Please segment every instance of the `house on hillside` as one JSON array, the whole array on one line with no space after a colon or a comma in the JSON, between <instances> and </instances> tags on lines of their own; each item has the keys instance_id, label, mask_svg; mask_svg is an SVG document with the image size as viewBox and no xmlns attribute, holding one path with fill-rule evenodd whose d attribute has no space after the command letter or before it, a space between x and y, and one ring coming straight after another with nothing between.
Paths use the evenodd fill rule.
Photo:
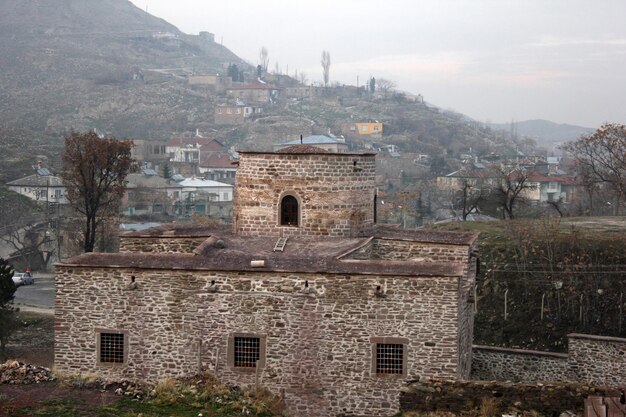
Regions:
<instances>
[{"instance_id":1,"label":"house on hillside","mask_svg":"<svg viewBox=\"0 0 626 417\"><path fill-rule=\"evenodd\" d=\"M215 107L214 114L214 119L216 124L226 124L231 125L242 124L253 116L263 113L263 108L258 106L254 106L242 104L230 105L219 105Z\"/></svg>"},{"instance_id":2,"label":"house on hillside","mask_svg":"<svg viewBox=\"0 0 626 417\"><path fill-rule=\"evenodd\" d=\"M525 191L524 195L529 201L536 202L559 202L567 203L572 201L574 197L583 192L582 187L578 185L574 177L562 175L554 176L547 175L534 171L528 172L528 181L531 187Z\"/></svg>"},{"instance_id":3,"label":"house on hillside","mask_svg":"<svg viewBox=\"0 0 626 417\"><path fill-rule=\"evenodd\" d=\"M331 152L348 152L348 146L344 140L331 135L312 135L279 144L272 145L275 152L285 148L299 144L310 145Z\"/></svg>"},{"instance_id":4,"label":"house on hillside","mask_svg":"<svg viewBox=\"0 0 626 417\"><path fill-rule=\"evenodd\" d=\"M122 201L122 208L123 214L129 217L143 215L151 215L158 214L169 215L173 214L174 202L181 198L183 186L175 181L160 177L153 169L143 168L141 173L132 173L127 175L126 180L127 181L126 188Z\"/></svg>"},{"instance_id":5,"label":"house on hillside","mask_svg":"<svg viewBox=\"0 0 626 417\"><path fill-rule=\"evenodd\" d=\"M250 84L235 86L226 89L226 95L229 97L242 100L246 102L259 103L276 103L280 98L280 88L266 84L259 83L257 84Z\"/></svg>"},{"instance_id":6,"label":"house on hillside","mask_svg":"<svg viewBox=\"0 0 626 417\"><path fill-rule=\"evenodd\" d=\"M221 382L247 387L259 382L282 398L290 412L301 417L326 417L342 415L387 416L399 411L399 394L408 381L424 378L468 379L470 370L475 278L478 263L475 234L402 229L376 225L375 153L334 153L309 145L297 145L274 152L239 152L232 226L200 227L172 225L122 235L120 253L87 253L56 264L55 365L59 371L77 374L93 374L112 379L157 380L167 377L191 375L208 368Z\"/></svg>"},{"instance_id":7,"label":"house on hillside","mask_svg":"<svg viewBox=\"0 0 626 417\"><path fill-rule=\"evenodd\" d=\"M61 178L52 174L48 169L38 166L35 170L35 174L6 183L7 188L36 201L49 203L68 204L66 189L62 182Z\"/></svg>"},{"instance_id":8,"label":"house on hillside","mask_svg":"<svg viewBox=\"0 0 626 417\"><path fill-rule=\"evenodd\" d=\"M383 131L383 123L376 121L370 121L368 122L356 122L344 123L342 126L342 131L346 134L369 135L382 135Z\"/></svg>"},{"instance_id":9,"label":"house on hillside","mask_svg":"<svg viewBox=\"0 0 626 417\"><path fill-rule=\"evenodd\" d=\"M224 145L216 139L200 137L178 137L171 139L167 142L166 150L169 156L169 162L172 168L172 172L188 176L192 176L200 174L200 169L201 161L214 152L220 152L224 150Z\"/></svg>"},{"instance_id":10,"label":"house on hillside","mask_svg":"<svg viewBox=\"0 0 626 417\"><path fill-rule=\"evenodd\" d=\"M216 93L222 93L226 91L226 89L231 88L233 84L232 78L227 75L222 75L217 74L213 75L195 75L188 77L187 81L189 86L196 87L207 87Z\"/></svg>"},{"instance_id":11,"label":"house on hillside","mask_svg":"<svg viewBox=\"0 0 626 417\"><path fill-rule=\"evenodd\" d=\"M211 152L203 155L200 162L199 171L206 179L229 183L234 183L236 171L236 165L229 153L221 152Z\"/></svg>"}]
</instances>

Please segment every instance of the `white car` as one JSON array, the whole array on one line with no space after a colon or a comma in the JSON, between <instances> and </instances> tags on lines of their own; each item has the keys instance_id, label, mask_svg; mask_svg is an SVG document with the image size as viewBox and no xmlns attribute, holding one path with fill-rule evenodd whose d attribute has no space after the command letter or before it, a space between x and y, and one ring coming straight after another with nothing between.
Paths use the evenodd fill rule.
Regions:
<instances>
[{"instance_id":1,"label":"white car","mask_svg":"<svg viewBox=\"0 0 626 417\"><path fill-rule=\"evenodd\" d=\"M17 271L13 276L13 281L16 286L25 285L30 285L34 284L34 279L31 274L30 272L18 273Z\"/></svg>"}]
</instances>

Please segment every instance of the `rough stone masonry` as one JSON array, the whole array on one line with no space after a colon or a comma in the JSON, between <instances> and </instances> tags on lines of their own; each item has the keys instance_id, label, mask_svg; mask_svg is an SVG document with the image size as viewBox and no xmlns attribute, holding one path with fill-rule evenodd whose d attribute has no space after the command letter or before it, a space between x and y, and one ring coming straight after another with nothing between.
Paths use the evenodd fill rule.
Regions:
<instances>
[{"instance_id":1,"label":"rough stone masonry","mask_svg":"<svg viewBox=\"0 0 626 417\"><path fill-rule=\"evenodd\" d=\"M84 254L57 265L55 366L63 371L153 382L165 377L190 375L207 368L224 382L241 385L260 384L283 396L290 411L299 416L389 416L399 411L399 393L408 381L423 378L466 379L470 373L473 312L472 297L476 269L475 234L406 230L374 224L374 154L330 154L317 149L299 146L276 153L242 153L237 178L235 221L232 228L196 229L168 226L126 235L122 237L122 252L114 254ZM282 199L288 195L296 197L297 224L281 224ZM289 237L282 250L274 250L280 236Z\"/></svg>"}]
</instances>

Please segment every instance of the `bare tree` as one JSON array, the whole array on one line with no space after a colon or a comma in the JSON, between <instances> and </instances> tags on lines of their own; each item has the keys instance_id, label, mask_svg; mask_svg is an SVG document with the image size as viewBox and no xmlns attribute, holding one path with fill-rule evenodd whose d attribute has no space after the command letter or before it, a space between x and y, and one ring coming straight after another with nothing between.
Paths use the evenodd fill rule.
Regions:
<instances>
[{"instance_id":1,"label":"bare tree","mask_svg":"<svg viewBox=\"0 0 626 417\"><path fill-rule=\"evenodd\" d=\"M477 210L480 203L486 200L488 193L482 185L469 179L463 179L461 184L460 199L459 203L462 211L462 220L466 221L468 215Z\"/></svg>"},{"instance_id":2,"label":"bare tree","mask_svg":"<svg viewBox=\"0 0 626 417\"><path fill-rule=\"evenodd\" d=\"M300 84L305 85L308 83L308 78L306 73L304 72L300 72L298 75L298 82L299 80Z\"/></svg>"},{"instance_id":3,"label":"bare tree","mask_svg":"<svg viewBox=\"0 0 626 417\"><path fill-rule=\"evenodd\" d=\"M327 51L323 51L322 54L321 63L323 70L323 74L324 86L327 87L329 82L329 71L331 63L330 53Z\"/></svg>"},{"instance_id":4,"label":"bare tree","mask_svg":"<svg viewBox=\"0 0 626 417\"><path fill-rule=\"evenodd\" d=\"M111 138L100 138L94 131L83 134L74 132L65 138L65 152L63 156L63 167L61 173L61 177L67 189L67 197L72 207L85 217L83 232L83 248L85 252L93 252L96 242L96 236L98 228L108 217L117 215L121 198L125 189L125 178L133 167L133 160L131 156L132 141L122 141Z\"/></svg>"},{"instance_id":5,"label":"bare tree","mask_svg":"<svg viewBox=\"0 0 626 417\"><path fill-rule=\"evenodd\" d=\"M524 192L535 187L529 182L528 173L521 169L517 168L511 170L506 168L500 168L500 174L499 183L494 189L492 194L503 211L503 219L514 219L514 209L517 203L524 199Z\"/></svg>"},{"instance_id":6,"label":"bare tree","mask_svg":"<svg viewBox=\"0 0 626 417\"><path fill-rule=\"evenodd\" d=\"M265 74L266 72L267 74L269 64L269 60L268 49L264 46L263 46L260 51L259 56L259 66L260 64L263 70Z\"/></svg>"},{"instance_id":7,"label":"bare tree","mask_svg":"<svg viewBox=\"0 0 626 417\"><path fill-rule=\"evenodd\" d=\"M375 80L377 90L382 93L385 97L394 90L397 86L395 82L384 78L379 78Z\"/></svg>"},{"instance_id":8,"label":"bare tree","mask_svg":"<svg viewBox=\"0 0 626 417\"><path fill-rule=\"evenodd\" d=\"M604 183L610 186L616 193L617 201L616 210L618 210L620 201L626 197L626 126L618 124L605 124L592 134L581 138L565 146L565 150L571 153L577 162L580 175L590 184Z\"/></svg>"}]
</instances>

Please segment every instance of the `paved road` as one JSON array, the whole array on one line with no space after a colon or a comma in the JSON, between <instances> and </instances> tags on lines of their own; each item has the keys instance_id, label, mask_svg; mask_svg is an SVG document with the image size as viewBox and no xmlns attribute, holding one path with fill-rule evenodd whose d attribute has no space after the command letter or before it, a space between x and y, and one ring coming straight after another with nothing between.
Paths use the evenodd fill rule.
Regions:
<instances>
[{"instance_id":1,"label":"paved road","mask_svg":"<svg viewBox=\"0 0 626 417\"><path fill-rule=\"evenodd\" d=\"M15 293L14 305L25 311L46 312L52 313L54 308L55 288L54 274L34 273L35 284L31 285L25 285L19 286Z\"/></svg>"}]
</instances>

